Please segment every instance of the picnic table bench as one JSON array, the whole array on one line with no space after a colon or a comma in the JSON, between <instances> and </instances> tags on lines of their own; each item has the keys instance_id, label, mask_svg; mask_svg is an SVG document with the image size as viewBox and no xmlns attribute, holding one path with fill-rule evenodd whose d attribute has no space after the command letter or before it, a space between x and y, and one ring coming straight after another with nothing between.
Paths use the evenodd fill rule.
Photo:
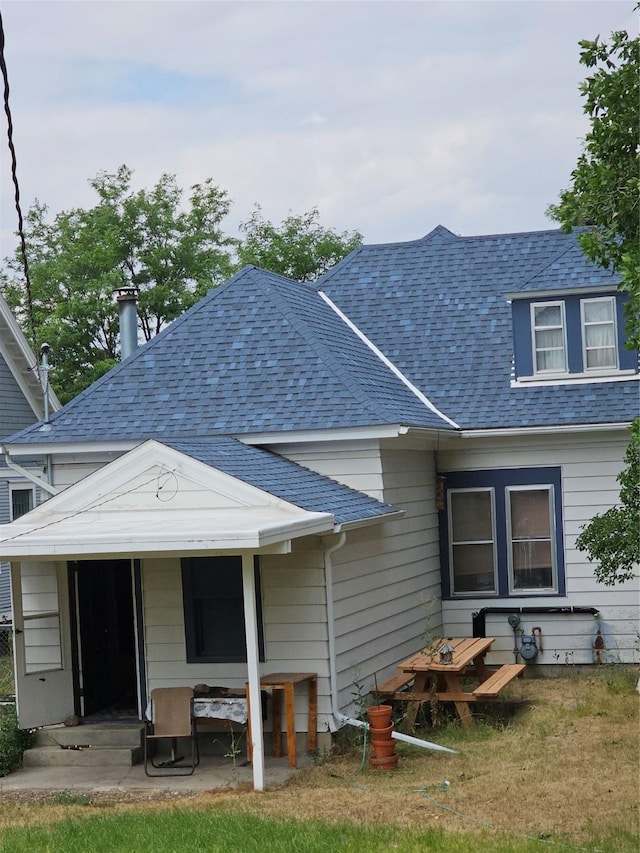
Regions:
<instances>
[{"instance_id":1,"label":"picnic table bench","mask_svg":"<svg viewBox=\"0 0 640 853\"><path fill-rule=\"evenodd\" d=\"M407 702L407 721L412 728L421 702L437 700L441 702L453 702L463 726L471 726L473 721L469 705L479 701L494 701L498 699L502 690L515 678L521 675L525 668L525 664L506 664L493 671L485 665L484 657L496 638L446 638L433 643L431 647L412 656L398 665L399 671L377 687L377 695L382 699ZM464 676L473 676L479 683L471 692L463 687L459 679ZM445 647L449 647L444 655L439 651Z\"/></svg>"}]
</instances>

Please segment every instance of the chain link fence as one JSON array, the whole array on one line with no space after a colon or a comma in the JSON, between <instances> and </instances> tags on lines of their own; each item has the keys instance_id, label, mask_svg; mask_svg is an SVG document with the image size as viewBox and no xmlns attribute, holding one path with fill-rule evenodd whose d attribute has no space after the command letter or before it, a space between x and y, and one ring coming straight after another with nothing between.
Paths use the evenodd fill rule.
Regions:
<instances>
[{"instance_id":1,"label":"chain link fence","mask_svg":"<svg viewBox=\"0 0 640 853\"><path fill-rule=\"evenodd\" d=\"M15 692L13 661L13 626L9 623L0 623L0 698L13 696Z\"/></svg>"},{"instance_id":2,"label":"chain link fence","mask_svg":"<svg viewBox=\"0 0 640 853\"><path fill-rule=\"evenodd\" d=\"M0 623L0 658L2 658L13 655L13 628L11 623Z\"/></svg>"}]
</instances>

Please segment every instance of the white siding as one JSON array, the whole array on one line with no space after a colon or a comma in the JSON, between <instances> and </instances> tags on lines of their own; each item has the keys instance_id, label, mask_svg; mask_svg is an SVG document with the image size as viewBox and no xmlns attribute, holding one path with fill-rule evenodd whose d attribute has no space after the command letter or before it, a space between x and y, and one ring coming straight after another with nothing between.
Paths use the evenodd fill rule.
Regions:
<instances>
[{"instance_id":1,"label":"white siding","mask_svg":"<svg viewBox=\"0 0 640 853\"><path fill-rule=\"evenodd\" d=\"M454 450L441 452L439 462L442 471L548 466L561 466L566 584L566 597L546 599L533 597L512 599L513 604L521 607L567 605L598 608L599 616L571 614L523 614L522 625L528 635L533 627L542 628L543 650L535 662L545 664L585 664L594 662L593 642L599 626L606 643L605 660L613 662L638 661L638 580L611 587L598 583L586 555L575 548L575 541L583 526L597 513L603 512L617 501L620 487L615 478L622 468L628 436L624 431L591 434L502 439L470 439L463 442ZM471 614L485 607L509 605L509 599L478 598L443 602L445 633L452 636L466 635L471 631ZM487 635L498 637L494 650L488 658L489 663L513 661L513 634L505 614L487 614Z\"/></svg>"},{"instance_id":2,"label":"white siding","mask_svg":"<svg viewBox=\"0 0 640 853\"><path fill-rule=\"evenodd\" d=\"M427 637L441 633L438 527L434 501L435 476L433 452L382 450L380 459L384 480L384 500L405 511L404 518L349 533L345 546L334 554L334 587L337 672L340 707L347 708L357 692L355 682L362 683L366 692L374 687L374 676L381 681L394 672L396 664L423 645Z\"/></svg>"},{"instance_id":3,"label":"white siding","mask_svg":"<svg viewBox=\"0 0 640 853\"><path fill-rule=\"evenodd\" d=\"M261 665L261 674L281 672L318 672L319 731L328 730L331 707L329 684L326 607L322 550L320 539L310 538L297 543L292 555L262 556L261 561L261 578L266 659ZM187 664L180 561L176 559L145 559L143 563L144 617L148 690L163 686L193 686L199 683L225 686L231 689L244 689L247 675L245 664ZM296 727L298 731L307 731L307 697L301 688L296 695Z\"/></svg>"},{"instance_id":4,"label":"white siding","mask_svg":"<svg viewBox=\"0 0 640 853\"><path fill-rule=\"evenodd\" d=\"M378 442L373 440L366 441L344 441L325 443L294 445L279 445L271 449L281 455L305 467L322 474L380 500L384 499L384 487L381 456Z\"/></svg>"}]
</instances>

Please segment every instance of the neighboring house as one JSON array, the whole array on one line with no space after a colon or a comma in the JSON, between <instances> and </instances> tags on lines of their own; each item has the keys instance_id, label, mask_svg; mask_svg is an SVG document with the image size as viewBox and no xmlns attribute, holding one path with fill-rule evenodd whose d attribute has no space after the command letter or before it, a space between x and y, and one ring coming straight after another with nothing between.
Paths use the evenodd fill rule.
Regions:
<instances>
[{"instance_id":1,"label":"neighboring house","mask_svg":"<svg viewBox=\"0 0 640 853\"><path fill-rule=\"evenodd\" d=\"M5 437L42 419L44 415L44 400L42 388L39 378L36 359L7 304L0 294L0 436ZM39 490L34 482L7 465L4 455L0 455L0 524L6 524L32 509L39 500ZM12 622L10 574L9 564L0 562L0 623ZM37 460L32 464L24 464L24 468L33 470L34 476L42 473L42 464ZM50 411L55 411L60 407L55 395L51 391L49 401Z\"/></svg>"},{"instance_id":2,"label":"neighboring house","mask_svg":"<svg viewBox=\"0 0 640 853\"><path fill-rule=\"evenodd\" d=\"M7 528L0 542L0 556L11 559L21 595L18 702L23 727L59 721L70 713L127 712L142 716L153 687L205 683L241 688L248 678L251 695L257 698L257 672L318 672L320 731L334 730L352 707L356 681L368 686L433 637L487 634L497 638L488 663L511 662L524 634L537 637L537 665L637 660L638 583L611 588L596 584L591 566L574 545L582 524L615 502L630 421L638 411L638 355L623 348L622 298L614 275L587 262L573 236L557 231L463 238L439 226L420 241L358 248L312 287L248 266L57 413L49 423L26 428L5 443L13 459L50 456L54 497ZM299 698L296 730L306 730L305 705ZM515 634L507 617L516 611L523 621Z\"/></svg>"}]
</instances>

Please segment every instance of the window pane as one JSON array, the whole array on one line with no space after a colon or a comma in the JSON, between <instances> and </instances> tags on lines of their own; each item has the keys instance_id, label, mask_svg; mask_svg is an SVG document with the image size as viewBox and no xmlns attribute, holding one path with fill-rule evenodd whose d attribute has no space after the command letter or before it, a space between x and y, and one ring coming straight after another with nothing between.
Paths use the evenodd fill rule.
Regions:
<instances>
[{"instance_id":1,"label":"window pane","mask_svg":"<svg viewBox=\"0 0 640 853\"><path fill-rule=\"evenodd\" d=\"M242 558L238 556L190 557L182 560L185 625L187 653L187 662L238 662L246 660L246 646L242 573ZM256 560L254 564L260 659L264 660L264 650L260 596L259 573Z\"/></svg>"},{"instance_id":2,"label":"window pane","mask_svg":"<svg viewBox=\"0 0 640 853\"><path fill-rule=\"evenodd\" d=\"M535 372L547 371L564 372L566 368L564 318L562 304L555 304L533 305L533 343Z\"/></svg>"},{"instance_id":3,"label":"window pane","mask_svg":"<svg viewBox=\"0 0 640 853\"><path fill-rule=\"evenodd\" d=\"M521 538L537 538L550 536L549 500L549 492L546 488L542 490L514 490L510 491L512 537L516 539Z\"/></svg>"},{"instance_id":4,"label":"window pane","mask_svg":"<svg viewBox=\"0 0 640 853\"><path fill-rule=\"evenodd\" d=\"M454 576L454 593L478 591L487 592L495 592L494 569L494 554L493 543L485 544L453 545Z\"/></svg>"},{"instance_id":5,"label":"window pane","mask_svg":"<svg viewBox=\"0 0 640 853\"><path fill-rule=\"evenodd\" d=\"M450 496L451 500L451 513L452 541L457 542L466 541L493 540L493 531L491 497L491 492L486 490L477 492L468 491L464 492L452 492Z\"/></svg>"},{"instance_id":6,"label":"window pane","mask_svg":"<svg viewBox=\"0 0 640 853\"><path fill-rule=\"evenodd\" d=\"M614 302L612 298L603 299L583 300L582 304L584 359L584 369L603 368L615 368L617 364L616 335L614 309Z\"/></svg>"},{"instance_id":7,"label":"window pane","mask_svg":"<svg viewBox=\"0 0 640 853\"><path fill-rule=\"evenodd\" d=\"M583 302L584 312L584 316L585 322L613 321L613 300L586 300Z\"/></svg>"},{"instance_id":8,"label":"window pane","mask_svg":"<svg viewBox=\"0 0 640 853\"><path fill-rule=\"evenodd\" d=\"M496 592L495 573L493 506L491 489L476 490L453 491L449 492L450 519L450 553L452 568L452 593L479 592Z\"/></svg>"},{"instance_id":9,"label":"window pane","mask_svg":"<svg viewBox=\"0 0 640 853\"><path fill-rule=\"evenodd\" d=\"M12 519L14 520L30 511L33 507L33 489L11 489L12 515Z\"/></svg>"},{"instance_id":10,"label":"window pane","mask_svg":"<svg viewBox=\"0 0 640 853\"><path fill-rule=\"evenodd\" d=\"M548 326L562 326L562 314L560 305L554 304L556 305L540 306L534 307L535 324L537 328Z\"/></svg>"},{"instance_id":11,"label":"window pane","mask_svg":"<svg viewBox=\"0 0 640 853\"><path fill-rule=\"evenodd\" d=\"M553 552L553 529L551 515L551 501L552 491L547 487L539 489L509 489L509 517L511 541L511 558L512 586L513 590L535 589L554 589Z\"/></svg>"},{"instance_id":12,"label":"window pane","mask_svg":"<svg viewBox=\"0 0 640 853\"><path fill-rule=\"evenodd\" d=\"M536 589L553 587L553 575L551 545L550 541L513 542L513 583L514 589Z\"/></svg>"}]
</instances>

